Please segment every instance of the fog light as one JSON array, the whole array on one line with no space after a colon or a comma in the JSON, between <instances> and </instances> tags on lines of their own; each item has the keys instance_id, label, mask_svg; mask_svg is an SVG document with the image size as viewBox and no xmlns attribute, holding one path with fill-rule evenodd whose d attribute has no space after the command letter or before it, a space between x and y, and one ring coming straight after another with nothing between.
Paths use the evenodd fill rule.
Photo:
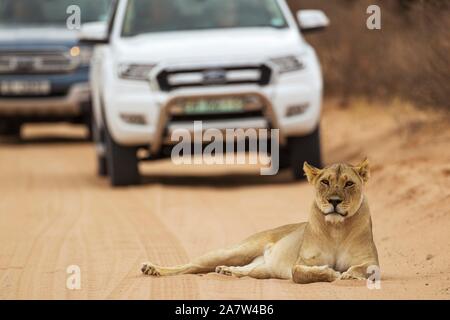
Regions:
<instances>
[{"instance_id":1,"label":"fog light","mask_svg":"<svg viewBox=\"0 0 450 320\"><path fill-rule=\"evenodd\" d=\"M310 104L306 103L304 104L296 105L288 107L287 111L286 112L286 117L290 117L302 114L308 109L309 105Z\"/></svg>"},{"instance_id":2,"label":"fog light","mask_svg":"<svg viewBox=\"0 0 450 320\"><path fill-rule=\"evenodd\" d=\"M142 125L146 125L147 123L146 119L143 115L137 114L120 114L121 119L125 122L129 124Z\"/></svg>"}]
</instances>

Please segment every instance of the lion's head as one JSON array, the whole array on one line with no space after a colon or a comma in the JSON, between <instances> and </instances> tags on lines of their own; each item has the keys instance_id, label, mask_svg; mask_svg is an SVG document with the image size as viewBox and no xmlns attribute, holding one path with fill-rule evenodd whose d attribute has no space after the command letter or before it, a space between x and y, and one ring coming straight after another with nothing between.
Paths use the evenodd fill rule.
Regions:
<instances>
[{"instance_id":1,"label":"lion's head","mask_svg":"<svg viewBox=\"0 0 450 320\"><path fill-rule=\"evenodd\" d=\"M316 189L315 201L317 206L324 216L327 222L336 223L342 222L346 219L354 215L359 209L363 200L363 186L368 181L370 174L369 163L367 159L355 166L346 164L337 164L329 166L323 169L316 168L305 162L303 168L308 180Z\"/></svg>"}]
</instances>

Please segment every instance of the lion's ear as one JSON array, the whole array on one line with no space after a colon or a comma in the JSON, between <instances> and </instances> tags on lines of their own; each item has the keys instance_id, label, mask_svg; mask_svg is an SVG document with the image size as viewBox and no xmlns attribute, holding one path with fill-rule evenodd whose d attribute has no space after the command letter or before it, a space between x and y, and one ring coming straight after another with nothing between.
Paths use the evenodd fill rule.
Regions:
<instances>
[{"instance_id":1,"label":"lion's ear","mask_svg":"<svg viewBox=\"0 0 450 320\"><path fill-rule=\"evenodd\" d=\"M320 174L321 170L313 166L312 166L306 162L304 162L303 169L307 178L308 182L313 183L314 179Z\"/></svg>"},{"instance_id":2,"label":"lion's ear","mask_svg":"<svg viewBox=\"0 0 450 320\"><path fill-rule=\"evenodd\" d=\"M369 180L370 176L370 166L369 161L366 157L361 163L354 167L359 176L360 176L365 183Z\"/></svg>"}]
</instances>

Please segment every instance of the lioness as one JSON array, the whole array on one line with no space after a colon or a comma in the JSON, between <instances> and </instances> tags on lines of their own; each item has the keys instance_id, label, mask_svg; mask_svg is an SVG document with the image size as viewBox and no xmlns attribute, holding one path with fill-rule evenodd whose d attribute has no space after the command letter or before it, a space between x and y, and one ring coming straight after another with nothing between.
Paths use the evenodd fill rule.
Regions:
<instances>
[{"instance_id":1,"label":"lioness","mask_svg":"<svg viewBox=\"0 0 450 320\"><path fill-rule=\"evenodd\" d=\"M316 168L305 162L303 169L308 180L316 189L315 199L308 222L283 226L278 228L257 233L235 246L208 253L187 264L173 267L163 267L148 263L144 263L141 270L145 275L162 276L213 272L238 277L247 276L260 279L274 278L291 279L297 283L330 282L339 279L367 279L367 267L374 265L378 266L377 250L373 240L371 220L368 204L363 192L363 187L370 175L369 164L367 159L357 165L337 164L321 169Z\"/></svg>"}]
</instances>

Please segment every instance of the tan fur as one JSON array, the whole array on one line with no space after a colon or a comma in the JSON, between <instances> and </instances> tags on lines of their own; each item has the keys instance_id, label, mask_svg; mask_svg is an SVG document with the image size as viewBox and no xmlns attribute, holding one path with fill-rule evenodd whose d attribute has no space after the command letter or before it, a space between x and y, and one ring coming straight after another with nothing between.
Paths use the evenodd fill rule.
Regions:
<instances>
[{"instance_id":1,"label":"tan fur","mask_svg":"<svg viewBox=\"0 0 450 320\"><path fill-rule=\"evenodd\" d=\"M305 162L304 170L308 180L316 189L316 195L308 222L283 226L278 228L257 233L235 246L211 252L198 258L187 264L173 267L163 267L148 263L143 263L142 272L147 275L162 276L215 272L222 274L239 277L247 276L260 279L276 278L281 279L291 279L297 283L307 283L323 281L329 282L339 279L367 279L367 267L374 265L378 266L377 250L373 240L371 219L367 201L363 194L363 187L370 177L369 164L366 160L356 166L344 164L333 165L323 169L314 168ZM342 201L335 206L329 201Z\"/></svg>"}]
</instances>

